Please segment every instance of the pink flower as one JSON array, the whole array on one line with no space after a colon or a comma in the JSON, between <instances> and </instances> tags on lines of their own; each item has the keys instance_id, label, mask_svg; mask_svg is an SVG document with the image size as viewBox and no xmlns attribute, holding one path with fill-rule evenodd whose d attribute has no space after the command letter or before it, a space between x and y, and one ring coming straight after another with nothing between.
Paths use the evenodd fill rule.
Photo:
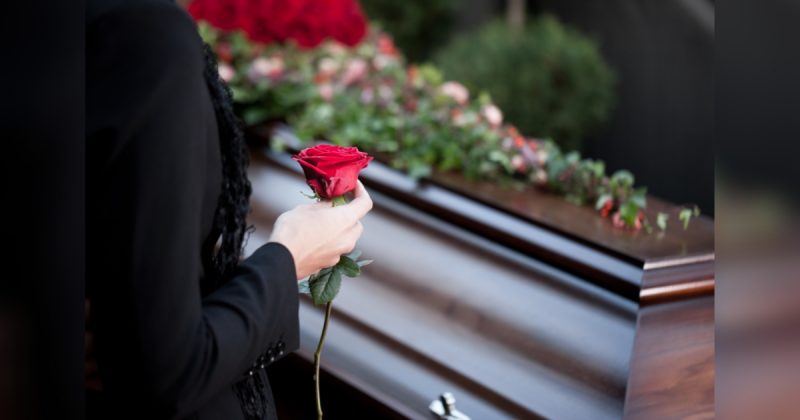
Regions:
<instances>
[{"instance_id":1,"label":"pink flower","mask_svg":"<svg viewBox=\"0 0 800 420\"><path fill-rule=\"evenodd\" d=\"M365 87L364 87L361 93L361 99L362 103L369 104L373 102L374 98L374 91L372 87L371 86L367 86Z\"/></svg>"},{"instance_id":2,"label":"pink flower","mask_svg":"<svg viewBox=\"0 0 800 420\"><path fill-rule=\"evenodd\" d=\"M220 78L227 83L231 81L235 75L234 69L229 65L225 63L220 63L218 66L218 70Z\"/></svg>"},{"instance_id":3,"label":"pink flower","mask_svg":"<svg viewBox=\"0 0 800 420\"><path fill-rule=\"evenodd\" d=\"M514 169L518 172L524 172L527 168L527 166L524 158L522 155L516 154L511 159L511 164Z\"/></svg>"},{"instance_id":4,"label":"pink flower","mask_svg":"<svg viewBox=\"0 0 800 420\"><path fill-rule=\"evenodd\" d=\"M332 85L329 83L324 83L319 85L318 90L319 88L319 95L321 96L323 100L328 101L332 100L334 94L334 90Z\"/></svg>"},{"instance_id":5,"label":"pink flower","mask_svg":"<svg viewBox=\"0 0 800 420\"><path fill-rule=\"evenodd\" d=\"M268 78L274 79L280 77L284 69L284 63L282 58L278 56L269 58L261 57L254 60L248 69L248 77L251 81L256 82Z\"/></svg>"},{"instance_id":6,"label":"pink flower","mask_svg":"<svg viewBox=\"0 0 800 420\"><path fill-rule=\"evenodd\" d=\"M450 81L443 84L440 89L442 94L449 97L459 104L462 105L466 104L469 98L469 92L467 88L461 84L457 82Z\"/></svg>"},{"instance_id":7,"label":"pink flower","mask_svg":"<svg viewBox=\"0 0 800 420\"><path fill-rule=\"evenodd\" d=\"M377 43L379 52L383 54L395 56L399 55L399 53L395 46L391 37L385 33L381 33L378 38L378 42Z\"/></svg>"},{"instance_id":8,"label":"pink flower","mask_svg":"<svg viewBox=\"0 0 800 420\"><path fill-rule=\"evenodd\" d=\"M368 64L365 60L358 58L352 60L348 63L342 78L342 83L345 85L350 85L363 79L366 75L368 67Z\"/></svg>"},{"instance_id":9,"label":"pink flower","mask_svg":"<svg viewBox=\"0 0 800 420\"><path fill-rule=\"evenodd\" d=\"M502 124L503 118L502 113L498 107L492 104L484 105L481 112L483 116L489 123L493 127L498 127Z\"/></svg>"},{"instance_id":10,"label":"pink flower","mask_svg":"<svg viewBox=\"0 0 800 420\"><path fill-rule=\"evenodd\" d=\"M612 217L612 223L614 227L619 228L623 228L625 227L625 223L621 218L621 216L619 212L615 212Z\"/></svg>"}]
</instances>

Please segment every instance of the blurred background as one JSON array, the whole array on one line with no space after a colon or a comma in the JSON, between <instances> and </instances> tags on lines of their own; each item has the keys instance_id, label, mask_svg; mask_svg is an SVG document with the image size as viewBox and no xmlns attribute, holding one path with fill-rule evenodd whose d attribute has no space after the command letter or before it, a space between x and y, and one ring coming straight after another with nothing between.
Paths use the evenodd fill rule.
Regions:
<instances>
[{"instance_id":1,"label":"blurred background","mask_svg":"<svg viewBox=\"0 0 800 420\"><path fill-rule=\"evenodd\" d=\"M575 0L410 0L399 2L388 0L361 0L365 13L393 35L400 50L413 62L431 61L442 67L447 78L461 81L471 88L487 90L509 120L525 133L538 136L551 136L569 149L577 149L587 156L604 160L611 170L627 169L636 174L637 182L648 186L649 192L675 203L697 203L705 214L714 215L714 187L713 132L714 110L713 80L714 0L614 0L598 2Z\"/></svg>"}]
</instances>

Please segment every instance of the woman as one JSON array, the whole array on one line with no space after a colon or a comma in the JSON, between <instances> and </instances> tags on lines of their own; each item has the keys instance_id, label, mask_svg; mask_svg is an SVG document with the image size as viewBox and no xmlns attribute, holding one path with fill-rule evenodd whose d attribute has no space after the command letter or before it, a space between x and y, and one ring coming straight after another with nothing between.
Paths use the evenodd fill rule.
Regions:
<instances>
[{"instance_id":1,"label":"woman","mask_svg":"<svg viewBox=\"0 0 800 420\"><path fill-rule=\"evenodd\" d=\"M218 77L213 55L203 46L192 20L179 6L168 0L92 0L87 6L86 56L87 112L87 301L92 302L88 329L92 334L92 354L96 359L100 378L87 390L87 413L96 418L130 418L259 419L276 417L264 367L299 346L297 280L334 263L354 246L362 230L359 220L371 209L371 199L360 184L354 200L346 206L312 205L298 207L278 217L269 242L240 264L251 187L246 176L247 156L241 130L232 112L230 95Z\"/></svg>"}]
</instances>

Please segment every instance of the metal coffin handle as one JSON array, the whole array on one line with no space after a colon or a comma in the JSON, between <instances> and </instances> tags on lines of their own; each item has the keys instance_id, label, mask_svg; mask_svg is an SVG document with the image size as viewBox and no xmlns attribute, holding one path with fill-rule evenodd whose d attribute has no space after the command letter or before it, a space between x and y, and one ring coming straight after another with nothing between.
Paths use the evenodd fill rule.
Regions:
<instances>
[{"instance_id":1,"label":"metal coffin handle","mask_svg":"<svg viewBox=\"0 0 800 420\"><path fill-rule=\"evenodd\" d=\"M429 406L430 411L437 416L437 418L445 420L470 420L470 418L456 409L455 406L455 398L452 393L446 392L440 395L439 399L432 401Z\"/></svg>"}]
</instances>

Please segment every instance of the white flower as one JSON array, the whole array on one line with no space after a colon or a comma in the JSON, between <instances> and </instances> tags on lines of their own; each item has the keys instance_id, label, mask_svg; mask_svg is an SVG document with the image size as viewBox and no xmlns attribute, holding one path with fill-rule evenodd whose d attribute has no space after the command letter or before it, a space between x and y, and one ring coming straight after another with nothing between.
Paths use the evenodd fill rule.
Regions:
<instances>
[{"instance_id":1,"label":"white flower","mask_svg":"<svg viewBox=\"0 0 800 420\"><path fill-rule=\"evenodd\" d=\"M469 97L469 92L467 88L461 84L457 82L450 81L443 84L440 89L442 94L451 98L460 105L464 105L468 101Z\"/></svg>"},{"instance_id":2,"label":"white flower","mask_svg":"<svg viewBox=\"0 0 800 420\"><path fill-rule=\"evenodd\" d=\"M372 61L374 66L377 70L381 70L397 62L397 60L395 57L381 54L379 54L374 57Z\"/></svg>"},{"instance_id":3,"label":"white flower","mask_svg":"<svg viewBox=\"0 0 800 420\"><path fill-rule=\"evenodd\" d=\"M318 65L319 72L325 74L329 74L327 75L334 74L339 69L339 65L337 61L329 57L324 57L326 58L321 59Z\"/></svg>"},{"instance_id":4,"label":"white flower","mask_svg":"<svg viewBox=\"0 0 800 420\"><path fill-rule=\"evenodd\" d=\"M519 172L524 172L526 168L526 165L525 160L522 155L516 154L511 158L511 164L514 169Z\"/></svg>"},{"instance_id":5,"label":"white flower","mask_svg":"<svg viewBox=\"0 0 800 420\"><path fill-rule=\"evenodd\" d=\"M234 69L229 65L225 63L220 63L218 66L218 70L220 78L227 83L231 81L235 75Z\"/></svg>"},{"instance_id":6,"label":"white flower","mask_svg":"<svg viewBox=\"0 0 800 420\"><path fill-rule=\"evenodd\" d=\"M378 95L382 101L387 102L393 99L394 97L394 93L391 87L387 85L383 84L378 87Z\"/></svg>"},{"instance_id":7,"label":"white flower","mask_svg":"<svg viewBox=\"0 0 800 420\"><path fill-rule=\"evenodd\" d=\"M502 113L498 107L493 104L489 104L484 106L481 112L484 118L488 121L490 125L494 127L498 127L502 124L503 118Z\"/></svg>"},{"instance_id":8,"label":"white flower","mask_svg":"<svg viewBox=\"0 0 800 420\"><path fill-rule=\"evenodd\" d=\"M259 57L252 62L248 70L248 77L251 81L256 82L266 78L276 78L280 76L284 68L284 63L282 57L270 57L272 58Z\"/></svg>"}]
</instances>

